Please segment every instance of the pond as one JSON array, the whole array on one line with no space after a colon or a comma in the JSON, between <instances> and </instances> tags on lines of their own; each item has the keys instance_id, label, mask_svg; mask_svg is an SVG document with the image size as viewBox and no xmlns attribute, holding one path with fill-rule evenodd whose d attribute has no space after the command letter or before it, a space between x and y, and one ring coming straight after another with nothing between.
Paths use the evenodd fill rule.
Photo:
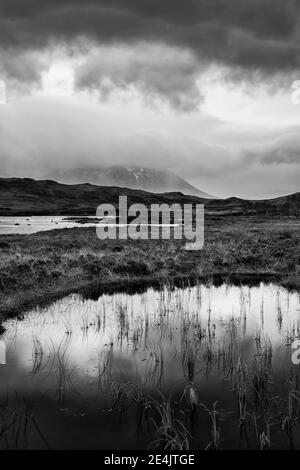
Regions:
<instances>
[{"instance_id":1,"label":"pond","mask_svg":"<svg viewBox=\"0 0 300 470\"><path fill-rule=\"evenodd\" d=\"M55 302L47 308L37 309L4 324L6 330L1 339L6 351L6 364L0 365L0 448L61 449L229 449L300 448L298 417L300 410L299 367L291 362L292 343L300 328L300 296L274 284L262 283L256 286L208 285L180 288L147 289L144 293L117 293L89 299L76 294Z\"/></svg>"}]
</instances>

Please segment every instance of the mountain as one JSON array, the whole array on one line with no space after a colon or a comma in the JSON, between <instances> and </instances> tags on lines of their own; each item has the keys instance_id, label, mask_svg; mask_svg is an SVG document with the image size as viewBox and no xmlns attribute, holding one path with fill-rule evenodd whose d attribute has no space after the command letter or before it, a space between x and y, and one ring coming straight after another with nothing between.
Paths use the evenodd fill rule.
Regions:
<instances>
[{"instance_id":1,"label":"mountain","mask_svg":"<svg viewBox=\"0 0 300 470\"><path fill-rule=\"evenodd\" d=\"M146 192L141 190L108 186L97 186L89 183L72 185L63 184L50 180L36 180L29 178L0 178L0 216L11 215L68 215L72 214L85 215L95 215L98 205L105 203L112 204L118 206L120 195L127 196L128 200L128 205L135 203L141 203L147 205L165 203L169 204L175 202L190 203L205 200L192 196L188 196L181 193L169 193L161 194Z\"/></svg>"},{"instance_id":2,"label":"mountain","mask_svg":"<svg viewBox=\"0 0 300 470\"><path fill-rule=\"evenodd\" d=\"M36 180L28 178L0 178L0 216L14 215L95 215L98 204L109 203L118 206L119 195L126 195L128 199L128 205L135 203L142 203L146 205L165 203L169 204L178 203L182 204L197 203L205 205L206 215L261 215L300 216L300 193L268 200L244 200L239 198L217 199L208 199L184 194L180 192L152 193L136 189L122 188L111 186L99 186L87 184L68 185L49 180Z\"/></svg>"},{"instance_id":3,"label":"mountain","mask_svg":"<svg viewBox=\"0 0 300 470\"><path fill-rule=\"evenodd\" d=\"M134 189L139 189L155 193L168 192L181 192L185 194L206 198L211 198L215 197L196 188L174 173L167 170L155 170L150 168L136 167L113 166L106 168L83 168L73 169L67 172L55 171L50 174L50 178L66 183L85 183L87 182L103 186L113 186L124 187Z\"/></svg>"}]
</instances>

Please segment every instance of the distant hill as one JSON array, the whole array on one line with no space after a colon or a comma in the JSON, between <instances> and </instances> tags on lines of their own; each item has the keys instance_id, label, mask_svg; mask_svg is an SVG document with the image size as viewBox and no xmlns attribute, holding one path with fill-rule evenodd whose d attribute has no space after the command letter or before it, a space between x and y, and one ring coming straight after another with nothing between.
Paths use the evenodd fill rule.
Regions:
<instances>
[{"instance_id":1,"label":"distant hill","mask_svg":"<svg viewBox=\"0 0 300 470\"><path fill-rule=\"evenodd\" d=\"M205 204L206 213L213 215L224 215L279 214L283 216L300 215L300 193L268 200L244 200L239 198L217 199L208 199L184 194L180 192L152 193L136 189L105 186L98 186L90 184L82 184L72 185L62 184L49 180L36 180L28 178L0 178L0 215L95 215L97 206L102 203L110 203L117 206L119 201L119 195L127 195L129 204L142 203L146 205L162 203L172 204L177 202L182 204L193 203L201 203Z\"/></svg>"},{"instance_id":2,"label":"distant hill","mask_svg":"<svg viewBox=\"0 0 300 470\"><path fill-rule=\"evenodd\" d=\"M91 214L95 215L97 206L102 203L110 203L117 206L119 201L119 195L126 195L128 198L128 204L141 203L148 205L154 203L169 202L175 200L181 201L186 203L194 201L196 197L190 196L186 196L181 193L175 193L172 195L162 195L133 189L108 186L98 186L90 184L81 184L71 185L63 184L50 180L36 180L28 178L0 178L0 215L19 215L74 214L87 215Z\"/></svg>"},{"instance_id":3,"label":"distant hill","mask_svg":"<svg viewBox=\"0 0 300 470\"><path fill-rule=\"evenodd\" d=\"M184 194L207 198L215 197L202 191L188 183L182 178L170 171L164 170L156 170L149 168L137 167L112 166L107 168L81 168L73 169L67 172L57 171L51 173L50 177L55 180L70 184L90 182L90 183L102 186L111 186L126 187L132 189L139 189L147 191L160 193L165 192L181 192Z\"/></svg>"}]
</instances>

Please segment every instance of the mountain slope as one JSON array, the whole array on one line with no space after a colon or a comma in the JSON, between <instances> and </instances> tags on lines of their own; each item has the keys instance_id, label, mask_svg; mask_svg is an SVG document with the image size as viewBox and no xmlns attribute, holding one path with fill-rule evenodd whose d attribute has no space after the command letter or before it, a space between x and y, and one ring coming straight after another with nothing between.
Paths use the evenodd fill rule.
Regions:
<instances>
[{"instance_id":1,"label":"mountain slope","mask_svg":"<svg viewBox=\"0 0 300 470\"><path fill-rule=\"evenodd\" d=\"M66 172L55 172L51 173L50 177L65 183L83 183L87 182L103 186L112 186L125 187L133 189L139 189L151 192L181 192L185 194L208 198L214 197L202 191L188 183L182 178L170 171L164 170L155 170L150 168L134 167L113 166L106 168L79 168Z\"/></svg>"},{"instance_id":2,"label":"mountain slope","mask_svg":"<svg viewBox=\"0 0 300 470\"><path fill-rule=\"evenodd\" d=\"M186 196L181 193L175 193L170 196L151 193L139 190L109 186L97 186L90 184L84 184L70 185L62 184L49 180L36 180L28 178L0 178L0 215L35 215L87 214L91 214L95 215L98 205L105 203L113 204L118 207L119 199L119 195L128 196L128 204L141 203L148 205L155 203L169 203L173 201L187 203L197 200L201 201L203 200L192 196Z\"/></svg>"},{"instance_id":3,"label":"mountain slope","mask_svg":"<svg viewBox=\"0 0 300 470\"><path fill-rule=\"evenodd\" d=\"M193 203L204 203L207 215L243 215L260 214L264 215L273 214L284 216L300 215L300 193L268 200L245 200L237 198L219 199L206 199L184 194L180 192L162 193L152 193L141 190L106 186L97 186L90 184L67 185L48 180L39 180L15 178L0 178L0 215L70 215L74 214L83 215L94 215L99 204L108 203L118 206L119 200L119 195L127 195L129 204L142 203L148 206L152 204L165 203L169 204L178 203L184 204Z\"/></svg>"}]
</instances>

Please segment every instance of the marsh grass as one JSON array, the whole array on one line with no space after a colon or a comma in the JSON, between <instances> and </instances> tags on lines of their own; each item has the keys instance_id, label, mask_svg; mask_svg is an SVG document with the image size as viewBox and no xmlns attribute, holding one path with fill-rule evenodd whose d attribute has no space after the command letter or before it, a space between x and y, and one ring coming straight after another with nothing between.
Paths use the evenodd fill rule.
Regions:
<instances>
[{"instance_id":1,"label":"marsh grass","mask_svg":"<svg viewBox=\"0 0 300 470\"><path fill-rule=\"evenodd\" d=\"M212 440L209 443L205 448L205 450L211 449L215 450L219 450L220 445L221 425L221 418L222 414L220 410L218 410L218 403L214 402L211 409L210 409L205 405L201 405L208 414L210 419L211 425L211 430L210 432Z\"/></svg>"},{"instance_id":2,"label":"marsh grass","mask_svg":"<svg viewBox=\"0 0 300 470\"><path fill-rule=\"evenodd\" d=\"M69 341L62 341L59 346L56 352L56 368L56 393L59 405L62 409L65 406L66 402L68 388L71 387L73 391L76 391L72 379L72 374L73 370L71 366L69 352L68 354Z\"/></svg>"},{"instance_id":3,"label":"marsh grass","mask_svg":"<svg viewBox=\"0 0 300 470\"><path fill-rule=\"evenodd\" d=\"M295 448L299 442L300 392L300 371L291 364L283 369L277 369L275 358L286 356L290 361L291 343L297 333L297 321L285 323L286 311L281 303L284 296L278 296L278 308L274 310L274 323L282 344L275 350L271 338L266 334L265 321L266 300L259 297L257 319L250 338L245 328L253 298L249 289L242 287L235 308L236 314L220 311L217 316L213 288L210 284L201 288L163 288L161 292L151 291L151 295L129 296L118 294L112 297L104 296L98 301L85 301L72 295L65 304L58 302L56 314L54 307L45 312L35 312L23 320L29 329L32 321L34 334L28 336L32 342L32 380L34 385L45 382L45 394L53 395L53 385L56 391L54 400L62 422L66 416L79 416L81 425L85 423L85 406L93 415L102 433L122 430L130 440L134 435L141 446L168 451L195 449L215 450L237 446L266 450L281 445L286 448ZM47 433L37 411L37 397L35 402L23 401L22 406L10 408L5 400L0 405L0 448L31 448L33 434L42 448L55 447L47 438ZM82 379L71 352L74 345L83 345L93 359L89 372ZM58 342L53 336L51 343L45 333L49 322L61 335ZM17 343L17 328L10 327L9 333L13 344ZM149 311L146 304L148 298L155 299L155 308ZM88 346L94 337L96 349L91 350ZM80 413L73 403L80 403L84 411ZM283 321L278 321L278 310Z\"/></svg>"},{"instance_id":4,"label":"marsh grass","mask_svg":"<svg viewBox=\"0 0 300 470\"><path fill-rule=\"evenodd\" d=\"M49 231L26 236L16 235L1 235L1 243L6 248L0 248L0 282L1 298L0 309L3 316L15 314L26 308L30 308L42 302L46 303L69 293L78 291L88 284L99 283L108 287L113 283L116 287L123 282L142 280L150 280L158 282L166 282L175 278L198 278L207 279L214 275L276 275L283 283L299 288L299 277L295 271L300 263L299 219L286 218L283 223L281 219L263 219L248 217L239 217L216 218L212 217L206 220L205 248L200 252L190 252L183 249L183 242L174 240L141 240L129 241L115 240L101 241L97 239L94 228L80 228ZM277 319L280 323L280 311Z\"/></svg>"},{"instance_id":5,"label":"marsh grass","mask_svg":"<svg viewBox=\"0 0 300 470\"><path fill-rule=\"evenodd\" d=\"M10 407L8 397L6 399L5 403L2 402L0 406L0 450L27 450L29 446L30 437L33 432L37 432L39 438L44 448L51 450L51 447L39 425L35 416L34 415L34 404L27 400L27 398L23 395L16 394L18 405L17 409L13 409Z\"/></svg>"},{"instance_id":6,"label":"marsh grass","mask_svg":"<svg viewBox=\"0 0 300 470\"><path fill-rule=\"evenodd\" d=\"M171 450L189 450L189 433L182 421L175 417L170 398L166 399L163 395L160 402L156 400L152 400L152 408L155 412L156 416L152 417L151 420L155 429L156 439L152 442L153 448L166 451Z\"/></svg>"},{"instance_id":7,"label":"marsh grass","mask_svg":"<svg viewBox=\"0 0 300 470\"><path fill-rule=\"evenodd\" d=\"M112 381L112 374L113 352L113 345L111 345L102 351L98 351L97 370L97 377L96 381L97 385L97 398L101 394L99 393L108 388L108 386Z\"/></svg>"},{"instance_id":8,"label":"marsh grass","mask_svg":"<svg viewBox=\"0 0 300 470\"><path fill-rule=\"evenodd\" d=\"M35 336L33 338L33 354L32 352L33 360L33 366L32 370L33 374L35 374L39 371L41 370L43 363L45 354L42 342Z\"/></svg>"}]
</instances>

